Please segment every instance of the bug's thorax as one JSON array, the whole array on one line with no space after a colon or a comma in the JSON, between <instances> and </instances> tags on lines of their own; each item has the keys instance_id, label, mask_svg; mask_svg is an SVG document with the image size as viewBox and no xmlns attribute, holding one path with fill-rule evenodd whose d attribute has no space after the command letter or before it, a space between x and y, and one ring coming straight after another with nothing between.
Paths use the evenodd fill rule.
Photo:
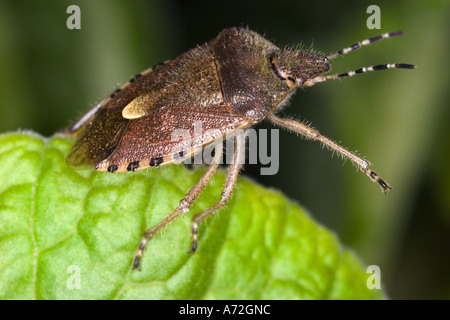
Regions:
<instances>
[{"instance_id":1,"label":"bug's thorax","mask_svg":"<svg viewBox=\"0 0 450 320\"><path fill-rule=\"evenodd\" d=\"M284 103L296 88L303 86L311 78L328 72L330 67L325 56L307 50L281 49L266 39L251 30L240 28L230 28L222 31L217 38L208 43L212 51L216 63L218 75L220 79L224 100L231 105L236 113L255 122L259 122L275 109Z\"/></svg>"}]
</instances>

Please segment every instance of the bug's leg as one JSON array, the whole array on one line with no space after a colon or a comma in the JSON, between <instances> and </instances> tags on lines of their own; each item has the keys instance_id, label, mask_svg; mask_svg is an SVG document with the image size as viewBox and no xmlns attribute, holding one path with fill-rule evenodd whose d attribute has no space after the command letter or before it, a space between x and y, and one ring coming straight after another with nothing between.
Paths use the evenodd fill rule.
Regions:
<instances>
[{"instance_id":1,"label":"bug's leg","mask_svg":"<svg viewBox=\"0 0 450 320\"><path fill-rule=\"evenodd\" d=\"M280 118L272 114L271 113L268 117L270 121L280 126L297 133L309 139L320 142L331 149L337 152L344 157L350 160L366 174L372 181L377 182L380 186L383 192L385 192L391 188L387 183L378 176L376 172L375 172L369 168L371 162L365 160L353 153L349 151L333 141L326 137L321 135L319 131L305 124L295 121L291 119L286 119Z\"/></svg>"},{"instance_id":2,"label":"bug's leg","mask_svg":"<svg viewBox=\"0 0 450 320\"><path fill-rule=\"evenodd\" d=\"M222 159L223 153L222 144L218 144L215 150L215 154L213 159L208 169L202 178L197 183L186 195L180 202L179 206L169 215L154 227L146 231L145 232L140 243L139 248L134 261L133 266L134 269L139 269L139 263L145 249L146 245L151 238L159 231L178 216L183 213L188 212L190 207L206 186L213 176L217 170Z\"/></svg>"},{"instance_id":3,"label":"bug's leg","mask_svg":"<svg viewBox=\"0 0 450 320\"><path fill-rule=\"evenodd\" d=\"M235 137L235 141L233 161L229 166L224 186L221 195L221 199L216 203L212 206L206 210L196 215L193 220L192 229L192 246L190 252L195 252L197 248L198 234L198 228L200 223L206 218L218 210L228 202L232 195L240 169L241 169L245 159L245 136L243 132L239 131Z\"/></svg>"}]
</instances>

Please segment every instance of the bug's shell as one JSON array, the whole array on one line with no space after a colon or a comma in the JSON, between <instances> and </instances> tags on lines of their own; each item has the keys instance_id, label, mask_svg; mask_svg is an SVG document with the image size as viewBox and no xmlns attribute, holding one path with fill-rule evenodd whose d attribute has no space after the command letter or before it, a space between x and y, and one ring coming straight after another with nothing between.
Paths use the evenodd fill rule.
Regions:
<instances>
[{"instance_id":1,"label":"bug's shell","mask_svg":"<svg viewBox=\"0 0 450 320\"><path fill-rule=\"evenodd\" d=\"M77 139L66 160L68 165L74 167L94 166L98 171L129 171L167 164L179 159L188 157L214 141L241 128L247 127L262 120L289 95L292 89L274 73L270 58L279 54L280 49L256 33L247 29L224 29L218 37L181 55L175 59L150 69L138 75L105 99L78 122L68 130L77 135ZM180 138L172 135L177 130L184 130L190 134L193 144L184 146L180 151ZM201 123L201 133L195 132L195 124Z\"/></svg>"}]
</instances>

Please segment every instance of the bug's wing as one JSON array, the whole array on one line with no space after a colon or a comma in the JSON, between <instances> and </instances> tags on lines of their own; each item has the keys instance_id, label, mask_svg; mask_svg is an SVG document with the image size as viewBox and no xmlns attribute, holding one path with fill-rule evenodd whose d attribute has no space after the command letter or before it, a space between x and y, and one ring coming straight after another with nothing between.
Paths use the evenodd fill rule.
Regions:
<instances>
[{"instance_id":1,"label":"bug's wing","mask_svg":"<svg viewBox=\"0 0 450 320\"><path fill-rule=\"evenodd\" d=\"M130 170L129 163L133 164L133 170L172 163L176 160L190 156L215 140L246 126L250 125L249 121L235 113L228 105L221 104L202 107L180 106L172 106L154 111L137 119L131 120L115 150L111 156L96 164L97 171L107 171L109 166L116 166L114 171L123 171ZM122 126L126 126L125 121L121 120Z\"/></svg>"},{"instance_id":2,"label":"bug's wing","mask_svg":"<svg viewBox=\"0 0 450 320\"><path fill-rule=\"evenodd\" d=\"M112 108L99 108L95 115L85 123L83 129L78 135L74 145L65 159L69 167L80 168L95 165L111 156L118 145L131 120L129 120L122 117L122 111L123 107L116 107Z\"/></svg>"}]
</instances>

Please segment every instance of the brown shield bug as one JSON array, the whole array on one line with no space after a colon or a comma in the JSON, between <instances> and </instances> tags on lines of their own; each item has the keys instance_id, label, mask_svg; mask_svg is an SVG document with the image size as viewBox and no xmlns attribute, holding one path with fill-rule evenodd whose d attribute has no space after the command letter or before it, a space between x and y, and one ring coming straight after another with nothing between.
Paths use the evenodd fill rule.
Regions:
<instances>
[{"instance_id":1,"label":"brown shield bug","mask_svg":"<svg viewBox=\"0 0 450 320\"><path fill-rule=\"evenodd\" d=\"M241 129L245 129L265 119L312 140L316 140L351 161L385 192L391 187L370 168L370 163L322 135L315 129L303 123L279 117L275 115L298 87L309 87L316 83L372 71L393 68L415 69L414 65L398 63L377 65L339 74L325 75L330 69L329 60L383 39L402 35L402 32L385 33L354 44L327 56L309 50L281 49L255 32L244 28L232 28L224 30L214 39L185 53L174 59L142 72L108 96L66 131L78 137L67 157L67 164L72 167L94 166L97 171L117 172L132 171L169 164L191 157L208 145L212 145L224 137L234 133L234 151L232 163L229 167L220 200L210 208L194 216L192 228L192 253L197 247L197 236L199 223L224 205L230 198L243 162L245 139ZM180 214L187 212L217 170L222 157L222 148L217 148L213 160L205 174L180 202L179 206L157 225L146 231L139 246L133 267L138 270L140 259L150 238ZM194 121L202 121L202 134L183 150L174 151L177 142L170 138L173 130L184 129L194 136Z\"/></svg>"}]
</instances>

